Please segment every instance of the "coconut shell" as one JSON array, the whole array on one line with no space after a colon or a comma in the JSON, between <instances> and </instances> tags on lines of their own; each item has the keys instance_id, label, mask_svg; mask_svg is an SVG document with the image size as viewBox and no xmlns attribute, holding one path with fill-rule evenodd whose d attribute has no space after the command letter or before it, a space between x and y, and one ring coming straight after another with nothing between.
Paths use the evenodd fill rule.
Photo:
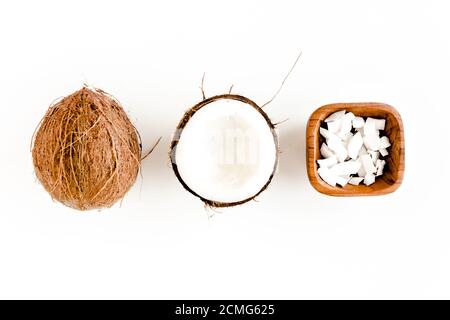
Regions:
<instances>
[{"instance_id":1,"label":"coconut shell","mask_svg":"<svg viewBox=\"0 0 450 320\"><path fill-rule=\"evenodd\" d=\"M108 208L124 197L135 182L140 169L141 153L140 137L136 129L130 121L119 102L110 95L99 89L90 89L85 87L80 90L52 105L42 120L34 137L32 150L33 162L37 178L54 199L69 207L80 210L86 210Z\"/></svg>"},{"instance_id":2,"label":"coconut shell","mask_svg":"<svg viewBox=\"0 0 450 320\"><path fill-rule=\"evenodd\" d=\"M179 181L186 190L204 202L206 206L214 208L222 208L240 205L255 199L257 197L268 188L274 176L278 166L279 156L279 148L278 137L274 126L266 112L253 101L243 96L234 94L224 94L211 97L203 100L188 110L180 121L177 127L176 132L172 140L170 148L170 157L173 171ZM251 106L257 110L265 120L268 126L271 130L277 151L275 164L274 165L273 170L266 184L252 197L236 202L219 202L212 199L207 199L203 197L190 188L182 178L178 169L178 166L176 162L176 155L177 147L183 131L189 121L194 115L198 111L202 108L215 101L223 99L228 99L240 101Z\"/></svg>"}]
</instances>

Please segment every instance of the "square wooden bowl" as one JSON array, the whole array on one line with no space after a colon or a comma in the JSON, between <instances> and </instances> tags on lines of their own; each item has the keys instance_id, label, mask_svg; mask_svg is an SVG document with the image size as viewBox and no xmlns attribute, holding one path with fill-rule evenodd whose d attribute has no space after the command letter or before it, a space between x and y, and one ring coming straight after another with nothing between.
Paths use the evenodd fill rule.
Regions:
<instances>
[{"instance_id":1,"label":"square wooden bowl","mask_svg":"<svg viewBox=\"0 0 450 320\"><path fill-rule=\"evenodd\" d=\"M322 106L313 112L308 121L306 136L307 158L306 162L307 166L307 173L311 184L316 190L324 194L332 196L371 196L382 195L394 192L400 186L403 179L405 163L405 152L403 123L399 113L392 106L381 103L338 103ZM386 124L385 133L389 138L391 145L388 149L389 153L387 157L384 173L381 177L377 177L375 183L369 186L362 185L354 186L349 184L344 187L337 186L335 187L329 185L321 179L318 173L318 167L317 160L321 159L320 148L325 139L319 134L319 129L325 119L331 114L340 110L345 110L353 113L357 116L379 118L386 119Z\"/></svg>"}]
</instances>

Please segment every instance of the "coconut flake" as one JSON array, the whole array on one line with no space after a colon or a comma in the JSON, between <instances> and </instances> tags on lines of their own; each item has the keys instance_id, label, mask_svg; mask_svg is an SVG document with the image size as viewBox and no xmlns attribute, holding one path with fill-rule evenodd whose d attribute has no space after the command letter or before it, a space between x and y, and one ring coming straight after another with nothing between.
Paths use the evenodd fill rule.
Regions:
<instances>
[{"instance_id":1,"label":"coconut flake","mask_svg":"<svg viewBox=\"0 0 450 320\"><path fill-rule=\"evenodd\" d=\"M360 170L361 164L359 161L348 161L336 164L330 168L330 171L336 175L341 176L355 174Z\"/></svg>"},{"instance_id":2,"label":"coconut flake","mask_svg":"<svg viewBox=\"0 0 450 320\"><path fill-rule=\"evenodd\" d=\"M379 158L379 154L380 155L378 151L373 151L369 150L368 152L370 155L372 159L373 164L377 164L376 163Z\"/></svg>"},{"instance_id":3,"label":"coconut flake","mask_svg":"<svg viewBox=\"0 0 450 320\"><path fill-rule=\"evenodd\" d=\"M374 183L375 181L375 175L371 173L370 173L366 175L364 179L364 183L367 187L368 186Z\"/></svg>"},{"instance_id":4,"label":"coconut flake","mask_svg":"<svg viewBox=\"0 0 450 320\"><path fill-rule=\"evenodd\" d=\"M384 148L380 148L379 150L380 154L384 157L385 157L390 153Z\"/></svg>"},{"instance_id":5,"label":"coconut flake","mask_svg":"<svg viewBox=\"0 0 450 320\"><path fill-rule=\"evenodd\" d=\"M377 129L376 128L376 119L368 117L366 121L364 127L364 135L367 136L379 136L379 133Z\"/></svg>"},{"instance_id":6,"label":"coconut flake","mask_svg":"<svg viewBox=\"0 0 450 320\"><path fill-rule=\"evenodd\" d=\"M344 110L339 111L335 112L325 119L324 121L327 122L335 121L340 119L344 116L346 111Z\"/></svg>"},{"instance_id":7,"label":"coconut flake","mask_svg":"<svg viewBox=\"0 0 450 320\"><path fill-rule=\"evenodd\" d=\"M363 139L365 145L367 149L374 151L376 151L379 149L380 145L380 138L377 136L379 135L365 135Z\"/></svg>"},{"instance_id":8,"label":"coconut flake","mask_svg":"<svg viewBox=\"0 0 450 320\"><path fill-rule=\"evenodd\" d=\"M329 158L334 156L334 154L330 148L328 147L326 143L323 143L320 149L320 154L321 152L322 157L327 158Z\"/></svg>"},{"instance_id":9,"label":"coconut flake","mask_svg":"<svg viewBox=\"0 0 450 320\"><path fill-rule=\"evenodd\" d=\"M332 174L328 168L324 167L320 167L318 170L318 173L321 178L328 184L332 186L336 186L337 178L336 176Z\"/></svg>"},{"instance_id":10,"label":"coconut flake","mask_svg":"<svg viewBox=\"0 0 450 320\"><path fill-rule=\"evenodd\" d=\"M349 184L354 185L358 185L365 179L362 177L352 177L348 182Z\"/></svg>"},{"instance_id":11,"label":"coconut flake","mask_svg":"<svg viewBox=\"0 0 450 320\"><path fill-rule=\"evenodd\" d=\"M339 162L342 162L346 160L348 155L347 149L345 147L340 139L335 136L335 137L329 139L328 142L328 146L331 150L335 152L338 158Z\"/></svg>"},{"instance_id":12,"label":"coconut flake","mask_svg":"<svg viewBox=\"0 0 450 320\"><path fill-rule=\"evenodd\" d=\"M366 135L371 135L376 134L376 130L377 131L375 127L375 119L369 117L366 121L363 128L365 132Z\"/></svg>"},{"instance_id":13,"label":"coconut flake","mask_svg":"<svg viewBox=\"0 0 450 320\"><path fill-rule=\"evenodd\" d=\"M329 138L335 137L335 135L326 129L321 127L319 130L320 134L326 139L331 139Z\"/></svg>"},{"instance_id":14,"label":"coconut flake","mask_svg":"<svg viewBox=\"0 0 450 320\"><path fill-rule=\"evenodd\" d=\"M388 138L389 137L384 136L380 138L379 147L380 148L385 149L391 146L391 144Z\"/></svg>"},{"instance_id":15,"label":"coconut flake","mask_svg":"<svg viewBox=\"0 0 450 320\"><path fill-rule=\"evenodd\" d=\"M329 158L317 160L318 165L321 167L325 167L329 168L337 164L338 162L338 161L337 157L333 155L334 156L329 157Z\"/></svg>"},{"instance_id":16,"label":"coconut flake","mask_svg":"<svg viewBox=\"0 0 450 320\"><path fill-rule=\"evenodd\" d=\"M365 123L364 119L361 117L355 117L352 121L353 128L358 129L363 128Z\"/></svg>"},{"instance_id":17,"label":"coconut flake","mask_svg":"<svg viewBox=\"0 0 450 320\"><path fill-rule=\"evenodd\" d=\"M352 128L352 121L355 117L353 113L350 112L346 114L341 118L341 127L338 134L337 134L339 137L343 139L351 130Z\"/></svg>"},{"instance_id":18,"label":"coconut flake","mask_svg":"<svg viewBox=\"0 0 450 320\"><path fill-rule=\"evenodd\" d=\"M372 161L372 159L370 155L365 155L361 157L360 157L362 164L367 175L368 174L373 173L377 170L376 169Z\"/></svg>"},{"instance_id":19,"label":"coconut flake","mask_svg":"<svg viewBox=\"0 0 450 320\"><path fill-rule=\"evenodd\" d=\"M358 131L349 141L348 146L347 144L348 156L353 159L357 159L358 155L361 150L361 148L363 145L363 139L360 133Z\"/></svg>"},{"instance_id":20,"label":"coconut flake","mask_svg":"<svg viewBox=\"0 0 450 320\"><path fill-rule=\"evenodd\" d=\"M386 120L384 119L374 119L375 124L375 128L378 130L384 130L385 128Z\"/></svg>"},{"instance_id":21,"label":"coconut flake","mask_svg":"<svg viewBox=\"0 0 450 320\"><path fill-rule=\"evenodd\" d=\"M340 132L341 126L342 121L340 120L335 120L337 121L333 121L327 122L327 127L329 132L334 133Z\"/></svg>"},{"instance_id":22,"label":"coconut flake","mask_svg":"<svg viewBox=\"0 0 450 320\"><path fill-rule=\"evenodd\" d=\"M361 166L357 173L359 177L365 178L363 177L365 177L367 173L363 165L362 166L362 162L360 160Z\"/></svg>"},{"instance_id":23,"label":"coconut flake","mask_svg":"<svg viewBox=\"0 0 450 320\"><path fill-rule=\"evenodd\" d=\"M342 187L343 187L347 184L350 179L349 175L348 177L342 176L337 176L336 179L336 183L340 185Z\"/></svg>"},{"instance_id":24,"label":"coconut flake","mask_svg":"<svg viewBox=\"0 0 450 320\"><path fill-rule=\"evenodd\" d=\"M356 131L361 133L362 136L364 136L364 127L362 127L357 129L356 130Z\"/></svg>"},{"instance_id":25,"label":"coconut flake","mask_svg":"<svg viewBox=\"0 0 450 320\"><path fill-rule=\"evenodd\" d=\"M344 143L348 143L351 138L353 137L353 133L349 132L347 133L341 138Z\"/></svg>"},{"instance_id":26,"label":"coconut flake","mask_svg":"<svg viewBox=\"0 0 450 320\"><path fill-rule=\"evenodd\" d=\"M377 160L376 165L376 169L377 171L376 176L381 176L383 173L386 162L385 160Z\"/></svg>"},{"instance_id":27,"label":"coconut flake","mask_svg":"<svg viewBox=\"0 0 450 320\"><path fill-rule=\"evenodd\" d=\"M359 157L363 155L369 154L368 153L368 152L365 146L363 144L358 154Z\"/></svg>"}]
</instances>

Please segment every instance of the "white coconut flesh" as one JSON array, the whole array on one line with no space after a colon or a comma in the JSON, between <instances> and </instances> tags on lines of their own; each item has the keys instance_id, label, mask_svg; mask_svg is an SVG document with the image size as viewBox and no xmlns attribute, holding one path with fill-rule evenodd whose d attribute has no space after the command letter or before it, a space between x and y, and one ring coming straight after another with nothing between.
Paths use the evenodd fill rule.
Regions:
<instances>
[{"instance_id":1,"label":"white coconut flesh","mask_svg":"<svg viewBox=\"0 0 450 320\"><path fill-rule=\"evenodd\" d=\"M267 184L273 175L277 161L277 145L275 136L267 120L254 106L234 99L227 98L213 101L205 105L193 114L182 130L176 147L175 160L180 178L190 190L202 198L215 203L230 204L244 201L255 197Z\"/></svg>"}]
</instances>

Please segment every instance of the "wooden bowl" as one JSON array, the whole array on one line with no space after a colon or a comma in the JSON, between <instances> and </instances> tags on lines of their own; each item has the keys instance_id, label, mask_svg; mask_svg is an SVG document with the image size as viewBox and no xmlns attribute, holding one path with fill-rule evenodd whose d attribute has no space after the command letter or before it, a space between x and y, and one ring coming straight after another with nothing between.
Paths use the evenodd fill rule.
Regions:
<instances>
[{"instance_id":1,"label":"wooden bowl","mask_svg":"<svg viewBox=\"0 0 450 320\"><path fill-rule=\"evenodd\" d=\"M307 172L310 182L315 189L321 193L332 196L371 196L382 195L394 192L400 186L403 179L405 162L404 130L402 121L399 113L391 106L381 103L338 103L323 106L313 112L309 119L306 131L307 165ZM384 174L376 179L375 183L369 186L362 185L354 186L349 184L344 187L337 186L335 187L329 185L320 178L317 171L318 167L317 162L321 157L320 150L320 146L324 142L324 138L319 134L319 129L323 121L331 114L340 110L345 110L348 112L352 112L357 116L378 118L382 118L386 119L386 124L385 133L389 138L392 145L388 148L389 154L386 160L386 164Z\"/></svg>"}]
</instances>

